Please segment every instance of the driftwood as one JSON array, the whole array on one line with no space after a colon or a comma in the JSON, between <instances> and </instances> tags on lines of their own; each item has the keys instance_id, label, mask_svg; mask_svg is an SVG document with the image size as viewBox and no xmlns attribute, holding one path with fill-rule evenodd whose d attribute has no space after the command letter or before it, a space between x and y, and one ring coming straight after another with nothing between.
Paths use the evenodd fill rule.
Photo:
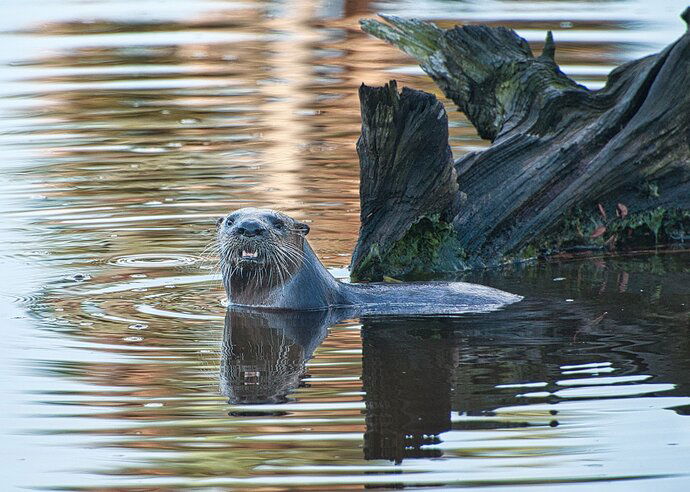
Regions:
<instances>
[{"instance_id":1,"label":"driftwood","mask_svg":"<svg viewBox=\"0 0 690 492\"><path fill-rule=\"evenodd\" d=\"M487 150L471 153L453 163L448 149L446 112L433 95L406 88L399 94L394 81L382 88L361 87L362 134L357 144L361 168L361 231L352 262L352 277L359 280L378 280L386 276L452 271L494 265L577 248L618 248L690 240L690 32L659 53L623 65L612 71L604 88L596 91L583 87L562 73L554 60L555 46L550 31L541 55L534 57L527 42L510 29L462 25L446 31L426 22L384 16L386 23L368 19L361 22L363 30L396 46L413 56L444 92L472 122L480 136L493 142ZM690 23L690 7L681 17Z\"/></svg>"}]
</instances>

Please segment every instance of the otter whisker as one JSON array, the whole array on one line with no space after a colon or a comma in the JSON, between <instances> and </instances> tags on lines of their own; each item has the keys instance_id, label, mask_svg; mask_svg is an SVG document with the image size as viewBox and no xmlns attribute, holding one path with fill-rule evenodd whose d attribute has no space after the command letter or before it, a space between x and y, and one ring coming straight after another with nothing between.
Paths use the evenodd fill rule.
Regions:
<instances>
[{"instance_id":1,"label":"otter whisker","mask_svg":"<svg viewBox=\"0 0 690 492\"><path fill-rule=\"evenodd\" d=\"M274 265L276 265L280 279L280 285L284 286L285 282L285 278L289 273L287 267L284 263L284 257L282 249L278 246L272 254L275 259ZM281 257L279 259L278 257L280 253Z\"/></svg>"},{"instance_id":2,"label":"otter whisker","mask_svg":"<svg viewBox=\"0 0 690 492\"><path fill-rule=\"evenodd\" d=\"M271 259L271 264L272 268L270 270L269 284L273 285L272 279L273 277L273 273L275 270L279 278L279 285L282 289L285 280L282 271L282 266L278 258L277 259L276 250L268 252Z\"/></svg>"},{"instance_id":3,"label":"otter whisker","mask_svg":"<svg viewBox=\"0 0 690 492\"><path fill-rule=\"evenodd\" d=\"M304 256L303 252L294 248L286 248L281 250L282 258L285 262L291 264L292 268L299 269L304 262Z\"/></svg>"},{"instance_id":4,"label":"otter whisker","mask_svg":"<svg viewBox=\"0 0 690 492\"><path fill-rule=\"evenodd\" d=\"M210 240L198 256L199 258L199 268L209 270L211 275L219 274L220 270L220 249L218 241L215 237L214 239Z\"/></svg>"}]
</instances>

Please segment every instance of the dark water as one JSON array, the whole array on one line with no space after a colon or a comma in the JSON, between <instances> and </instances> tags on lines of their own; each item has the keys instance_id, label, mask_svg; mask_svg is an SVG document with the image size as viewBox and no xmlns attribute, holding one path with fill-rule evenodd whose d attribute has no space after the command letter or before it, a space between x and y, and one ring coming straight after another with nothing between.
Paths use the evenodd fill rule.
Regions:
<instances>
[{"instance_id":1,"label":"dark water","mask_svg":"<svg viewBox=\"0 0 690 492\"><path fill-rule=\"evenodd\" d=\"M340 319L316 314L287 317L226 313L212 255L204 253L213 236L215 219L230 209L250 205L276 207L310 223L312 245L333 274L344 278L358 227L358 170L354 146L359 130L357 86L390 80L439 93L408 57L358 32L357 20L378 11L431 19L445 26L462 21L512 26L539 50L547 28L555 31L558 60L565 71L592 88L600 87L611 67L659 49L683 33L682 1L550 1L291 2L7 0L0 3L0 239L0 318L4 335L0 350L0 488L119 490L255 489L260 490L347 490L371 487L479 487L483 490L690 490L690 254L676 251L535 265L462 277L524 295L525 301L497 313L457 317ZM485 146L459 113L451 113L454 156Z\"/></svg>"}]
</instances>

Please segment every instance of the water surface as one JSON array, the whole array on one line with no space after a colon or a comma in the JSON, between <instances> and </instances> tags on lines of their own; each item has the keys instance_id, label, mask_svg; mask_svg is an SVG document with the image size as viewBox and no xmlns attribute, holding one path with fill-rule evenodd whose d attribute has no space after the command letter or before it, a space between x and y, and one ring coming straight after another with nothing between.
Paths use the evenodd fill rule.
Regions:
<instances>
[{"instance_id":1,"label":"water surface","mask_svg":"<svg viewBox=\"0 0 690 492\"><path fill-rule=\"evenodd\" d=\"M286 489L345 490L373 487L479 487L485 490L600 490L605 479L607 490L687 490L690 486L690 379L690 254L672 251L537 265L461 277L521 294L526 300L499 312L461 317L340 319L322 316L265 317L226 313L212 255L204 253L213 238L215 219L234 207L273 206L311 224L310 239L323 263L343 277L358 230L358 168L354 146L359 130L357 86L390 80L441 94L408 57L359 32L356 21L377 11L426 18L444 26L469 22L512 26L539 51L547 29L554 30L562 70L593 89L601 87L610 68L660 49L684 32L681 1L557 1L273 2L112 0L108 1L8 0L0 4L0 183L1 187L0 313L5 335L0 351L0 417L3 487L76 490ZM486 146L459 112L451 112L451 142L455 156Z\"/></svg>"}]
</instances>

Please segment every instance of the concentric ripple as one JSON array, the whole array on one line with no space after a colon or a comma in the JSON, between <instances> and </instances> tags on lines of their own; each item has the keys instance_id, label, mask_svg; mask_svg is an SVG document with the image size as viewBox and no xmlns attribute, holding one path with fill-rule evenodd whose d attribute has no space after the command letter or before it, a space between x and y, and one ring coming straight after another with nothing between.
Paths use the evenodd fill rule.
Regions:
<instances>
[{"instance_id":1,"label":"concentric ripple","mask_svg":"<svg viewBox=\"0 0 690 492\"><path fill-rule=\"evenodd\" d=\"M169 255L150 253L144 254L136 254L111 258L108 263L112 265L127 267L156 268L162 268L179 267L192 265L198 262L199 258L191 256L179 255Z\"/></svg>"}]
</instances>

